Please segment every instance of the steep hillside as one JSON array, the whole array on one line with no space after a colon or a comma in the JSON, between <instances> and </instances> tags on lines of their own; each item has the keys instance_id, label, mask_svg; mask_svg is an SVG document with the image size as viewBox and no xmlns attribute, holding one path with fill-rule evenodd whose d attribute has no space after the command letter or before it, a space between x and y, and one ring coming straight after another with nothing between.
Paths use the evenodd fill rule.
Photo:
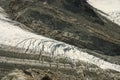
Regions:
<instances>
[{"instance_id":1,"label":"steep hillside","mask_svg":"<svg viewBox=\"0 0 120 80\"><path fill-rule=\"evenodd\" d=\"M2 3L7 4L5 5L1 5L6 8L7 14L8 12L10 16L11 14L11 18L20 22L26 25L30 28L36 33L49 37L54 38L54 39L68 43L82 48L85 48L96 51L101 52L101 54L110 55L114 55L112 56L119 55L120 53L119 49L120 45L120 28L118 25L114 24L110 21L101 16L93 10L91 6L84 0L53 0L47 1L47 4L44 4L44 1L41 0L37 1L38 0L34 1L30 0L31 1L25 0L20 0L18 1L16 0L4 2L6 0L2 0L1 4Z\"/></svg>"},{"instance_id":2,"label":"steep hillside","mask_svg":"<svg viewBox=\"0 0 120 80\"><path fill-rule=\"evenodd\" d=\"M72 80L78 80L82 79L85 80L89 79L96 80L104 80L111 79L120 80L120 70L120 26L114 23L110 20L106 18L107 13L96 8L92 4L92 6L85 0L0 0L0 57L0 72L4 74L0 74L0 78L8 74L6 77L2 78L2 80L7 80L7 78L17 76L15 75L9 76L13 73L20 74L25 78L30 78L31 80L36 80L38 77L42 78L39 74L44 72L43 70L47 71L49 68L51 72L46 72L50 75L57 75L60 70L59 77L65 77L62 79L68 79L68 76ZM30 68L41 69L36 72L36 70L30 71L27 69ZM10 70L14 70L16 68L21 69L16 71L16 70L9 74ZM33 76L37 76L36 79L33 78Z\"/></svg>"}]
</instances>

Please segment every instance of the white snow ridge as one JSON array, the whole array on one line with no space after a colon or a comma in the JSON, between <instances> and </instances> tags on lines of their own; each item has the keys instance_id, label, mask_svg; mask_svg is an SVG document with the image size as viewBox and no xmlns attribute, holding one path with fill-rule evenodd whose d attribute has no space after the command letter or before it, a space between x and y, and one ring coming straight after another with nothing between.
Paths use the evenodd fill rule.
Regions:
<instances>
[{"instance_id":1,"label":"white snow ridge","mask_svg":"<svg viewBox=\"0 0 120 80\"><path fill-rule=\"evenodd\" d=\"M81 49L71 45L69 45L65 43L51 39L36 34L23 29L16 25L18 25L18 24L22 26L24 26L20 24L7 18L7 13L6 15L4 11L1 7L0 10L0 45L4 45L20 48L24 48L23 53L33 54L30 50L34 51L34 54L39 54L40 51L43 50L48 53L44 55L47 55L55 57L61 56L63 58L67 57L71 59L71 60L75 60L76 61L80 60L97 65L98 66L103 69L112 69L120 72L120 65L113 64L105 61L101 59L89 54L85 52L81 51Z\"/></svg>"},{"instance_id":2,"label":"white snow ridge","mask_svg":"<svg viewBox=\"0 0 120 80\"><path fill-rule=\"evenodd\" d=\"M109 15L105 15L101 13L101 14L110 20L119 25L120 25L120 0L87 0L89 4L96 8L97 9Z\"/></svg>"}]
</instances>

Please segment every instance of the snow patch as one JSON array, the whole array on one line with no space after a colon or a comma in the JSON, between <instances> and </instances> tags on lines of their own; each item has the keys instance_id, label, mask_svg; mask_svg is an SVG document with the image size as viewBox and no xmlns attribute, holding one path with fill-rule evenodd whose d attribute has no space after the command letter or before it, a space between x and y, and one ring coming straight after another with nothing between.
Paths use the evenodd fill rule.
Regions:
<instances>
[{"instance_id":1,"label":"snow patch","mask_svg":"<svg viewBox=\"0 0 120 80\"><path fill-rule=\"evenodd\" d=\"M120 25L120 0L87 0L89 4L96 8L97 9L109 15L105 15L101 13L99 14L101 14L115 23L119 25Z\"/></svg>"}]
</instances>

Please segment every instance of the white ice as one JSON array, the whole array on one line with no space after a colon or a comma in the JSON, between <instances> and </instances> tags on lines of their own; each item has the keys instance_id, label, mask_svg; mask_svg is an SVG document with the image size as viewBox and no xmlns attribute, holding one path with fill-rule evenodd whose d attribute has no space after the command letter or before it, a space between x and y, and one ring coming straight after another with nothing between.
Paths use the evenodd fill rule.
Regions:
<instances>
[{"instance_id":1,"label":"white ice","mask_svg":"<svg viewBox=\"0 0 120 80\"><path fill-rule=\"evenodd\" d=\"M47 55L47 54L51 56L51 55L55 57L60 56L64 57L63 58L67 57L71 59L72 60L76 61L80 60L97 65L98 66L103 69L112 69L120 72L120 65L113 64L105 61L101 59L89 54L86 52L80 51L82 50L74 46L58 41L48 38L36 34L23 29L16 25L17 24L22 25L20 26L24 26L22 24L18 23L7 18L8 17L7 15L1 7L0 9L0 45L3 44L1 45L6 45L16 47L23 48L25 49L24 53L30 53L30 51L30 50L35 51L37 51L33 54L40 54L38 52L42 50L45 52L49 52L45 55ZM34 53L31 53L32 54Z\"/></svg>"}]
</instances>

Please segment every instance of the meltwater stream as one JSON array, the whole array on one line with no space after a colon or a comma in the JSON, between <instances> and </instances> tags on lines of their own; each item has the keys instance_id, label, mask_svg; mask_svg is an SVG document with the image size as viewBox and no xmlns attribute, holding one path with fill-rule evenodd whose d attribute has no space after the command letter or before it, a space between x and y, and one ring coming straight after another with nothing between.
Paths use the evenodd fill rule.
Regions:
<instances>
[{"instance_id":1,"label":"meltwater stream","mask_svg":"<svg viewBox=\"0 0 120 80\"><path fill-rule=\"evenodd\" d=\"M120 65L113 64L105 61L101 59L87 53L88 52L83 52L80 48L67 44L63 42L58 41L48 38L45 37L41 35L38 35L34 33L28 31L22 28L23 26L24 28L24 25L19 23L15 21L10 20L7 15L7 13L5 13L4 9L0 8L0 45L5 45L18 48L24 48L24 51L23 49L22 53L35 54L39 54L41 50L42 51L46 52L45 56L46 55L47 55L58 58L60 57L64 58L67 57L71 59L71 61L80 61L80 60L90 63L94 64L103 69L110 69L115 70L120 72Z\"/></svg>"}]
</instances>

